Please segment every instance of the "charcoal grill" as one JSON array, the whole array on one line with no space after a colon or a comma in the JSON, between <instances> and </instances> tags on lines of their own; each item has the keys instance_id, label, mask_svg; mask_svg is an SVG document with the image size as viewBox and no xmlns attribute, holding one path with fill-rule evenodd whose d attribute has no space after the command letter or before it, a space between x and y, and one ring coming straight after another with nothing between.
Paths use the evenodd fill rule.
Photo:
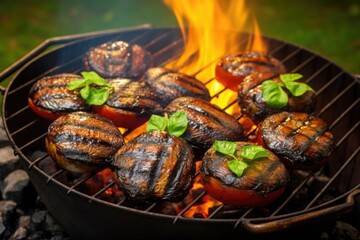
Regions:
<instances>
[{"instance_id":1,"label":"charcoal grill","mask_svg":"<svg viewBox=\"0 0 360 240\"><path fill-rule=\"evenodd\" d=\"M162 66L181 55L185 46L179 28L154 28L147 25L132 28L97 32L52 38L45 41L32 51L1 73L0 80L11 80L3 92L2 115L6 132L13 146L15 154L19 155L40 197L52 215L74 239L105 239L122 238L129 239L139 235L157 239L182 238L186 239L198 237L215 239L236 234L240 237L258 233L267 234L281 232L314 222L342 215L355 210L360 190L360 116L360 83L357 78L321 56L301 47L272 38L264 36L269 48L269 53L280 60L290 72L299 72L316 91L318 95L316 114L327 122L336 139L336 147L327 164L318 172L292 173L292 178L297 179L281 197L267 208L254 208L240 209L222 204L213 207L209 216L186 216L187 211L209 197L202 189L194 192L192 200L183 204L180 211L175 214L166 210L172 204L162 203L149 203L137 205L128 201L121 194L109 198L108 194L116 189L116 184L111 179L89 190L89 182L98 182L99 173L78 175L55 167L44 149L44 140L49 122L36 116L27 105L27 97L32 84L43 76L61 73L80 73L83 67L81 57L89 48L111 40L121 40L141 45L154 55L154 66ZM329 177L329 181L307 197L299 200L299 195L320 171ZM215 82L214 76L203 80L200 75L214 66L215 60L192 74L209 86ZM239 33L239 50L245 50L249 33ZM216 98L228 90L220 87L212 97ZM223 108L225 110L236 108L236 99ZM240 120L244 117L239 112L233 115ZM330 191L332 198L325 198ZM130 134L128 130L125 135Z\"/></svg>"}]
</instances>

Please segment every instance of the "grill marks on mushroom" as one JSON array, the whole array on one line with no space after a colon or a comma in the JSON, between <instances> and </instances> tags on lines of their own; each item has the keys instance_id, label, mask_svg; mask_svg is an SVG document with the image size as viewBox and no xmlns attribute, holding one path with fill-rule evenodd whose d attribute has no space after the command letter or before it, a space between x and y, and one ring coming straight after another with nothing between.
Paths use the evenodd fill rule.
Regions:
<instances>
[{"instance_id":1,"label":"grill marks on mushroom","mask_svg":"<svg viewBox=\"0 0 360 240\"><path fill-rule=\"evenodd\" d=\"M166 132L162 131L153 131L144 133L133 139L123 146L119 150L115 155L115 159L113 163L114 171L116 175L116 180L121 190L123 190L128 197L134 200L162 200L175 201L180 200L187 195L192 186L195 173L195 165L193 152L191 148L185 141Z\"/></svg>"},{"instance_id":2,"label":"grill marks on mushroom","mask_svg":"<svg viewBox=\"0 0 360 240\"><path fill-rule=\"evenodd\" d=\"M228 158L222 154L218 153L214 148L210 148L204 155L201 167L202 178L213 177L222 182L224 185L243 190L250 190L255 192L260 195L266 196L270 192L274 191L285 186L289 181L289 175L283 163L281 163L276 155L269 151L270 155L259 159L252 160L249 162L249 166L241 177L237 177L234 173L233 174L227 165ZM237 152L241 151L241 148L249 144L245 142L237 142Z\"/></svg>"},{"instance_id":3,"label":"grill marks on mushroom","mask_svg":"<svg viewBox=\"0 0 360 240\"><path fill-rule=\"evenodd\" d=\"M282 73L280 72L285 72L285 67L276 59L268 55L265 55L258 52L245 52L242 53L231 55L225 57L217 64L221 67L230 73L236 76L246 76L254 72L271 72L275 74Z\"/></svg>"},{"instance_id":4,"label":"grill marks on mushroom","mask_svg":"<svg viewBox=\"0 0 360 240\"><path fill-rule=\"evenodd\" d=\"M102 117L91 113L81 112L74 112L60 117L50 124L45 141L46 148L50 156L62 167L70 171L81 173L95 171L106 165L112 158L116 152L124 143L122 135L114 124L110 121Z\"/></svg>"},{"instance_id":5,"label":"grill marks on mushroom","mask_svg":"<svg viewBox=\"0 0 360 240\"><path fill-rule=\"evenodd\" d=\"M220 59L215 68L215 74L217 79L225 86L237 92L238 86L243 80L247 76L254 73L262 74L265 73L270 74L271 77L286 72L286 67L277 59L269 55L264 54L259 52L246 51L231 55L226 56Z\"/></svg>"},{"instance_id":6,"label":"grill marks on mushroom","mask_svg":"<svg viewBox=\"0 0 360 240\"><path fill-rule=\"evenodd\" d=\"M296 97L292 95L287 89L284 89L288 96L288 103L285 107L279 108L270 107L270 106L266 104L262 97L262 88L261 84L265 81L269 79L273 79L277 83L281 81L278 76L274 77L273 73L267 72L262 73L257 73L249 75L244 78L243 82L239 84L238 95L238 103L241 108L242 112L246 114L256 121L259 122L263 120L269 115L285 111L292 112L301 112L310 113L314 112L316 105L316 95L314 92L310 91L305 92L303 95Z\"/></svg>"},{"instance_id":7,"label":"grill marks on mushroom","mask_svg":"<svg viewBox=\"0 0 360 240\"><path fill-rule=\"evenodd\" d=\"M178 72L168 69L160 67L151 68L146 71L143 78L145 82L157 95L159 99L161 104L164 106L168 105L172 100L178 97L187 96L195 97L210 101L210 95L208 90L204 84L197 79L193 77L183 73Z\"/></svg>"},{"instance_id":8,"label":"grill marks on mushroom","mask_svg":"<svg viewBox=\"0 0 360 240\"><path fill-rule=\"evenodd\" d=\"M138 115L142 115L149 116L152 114L162 114L163 110L162 106L157 102L157 97L144 83L135 81L131 81L130 79L122 79L118 78L109 80L108 82L114 89L110 94L108 101L106 103L108 106L119 109L128 110L134 112Z\"/></svg>"},{"instance_id":9,"label":"grill marks on mushroom","mask_svg":"<svg viewBox=\"0 0 360 240\"><path fill-rule=\"evenodd\" d=\"M333 135L329 130L327 125L321 118L305 113L295 113L283 112L267 117L259 126L258 133L264 145L282 158L288 166L305 170L315 168L323 164L323 163L333 151L334 147L334 139Z\"/></svg>"},{"instance_id":10,"label":"grill marks on mushroom","mask_svg":"<svg viewBox=\"0 0 360 240\"><path fill-rule=\"evenodd\" d=\"M144 73L147 68L151 66L152 62L152 58L151 53L147 51L139 45L133 44L128 43L123 41L111 41L92 48L87 52L83 59L84 65L86 70L92 70L97 72L101 76L107 78L121 77L130 78L138 78Z\"/></svg>"},{"instance_id":11,"label":"grill marks on mushroom","mask_svg":"<svg viewBox=\"0 0 360 240\"><path fill-rule=\"evenodd\" d=\"M245 139L243 126L232 116L223 111L223 110L207 101L198 98L188 97L181 97L174 100L163 110L170 115L180 110L184 110L187 114L188 120L188 128L182 136L184 139L193 145L202 148L206 148L211 146L215 140L219 140L236 141Z\"/></svg>"},{"instance_id":12,"label":"grill marks on mushroom","mask_svg":"<svg viewBox=\"0 0 360 240\"><path fill-rule=\"evenodd\" d=\"M89 111L90 108L81 97L78 92L68 90L68 85L72 80L77 79L82 79L81 75L73 74L68 74L64 73L51 76L47 76L42 78L35 82L31 89L29 93L29 98L35 106L42 108L53 113L68 113L74 111Z\"/></svg>"}]
</instances>

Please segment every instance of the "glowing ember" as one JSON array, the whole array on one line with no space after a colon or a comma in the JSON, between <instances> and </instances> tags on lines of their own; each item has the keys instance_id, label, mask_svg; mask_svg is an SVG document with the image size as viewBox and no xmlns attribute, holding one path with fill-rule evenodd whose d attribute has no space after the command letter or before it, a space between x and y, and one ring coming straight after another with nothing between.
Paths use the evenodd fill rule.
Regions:
<instances>
[{"instance_id":1,"label":"glowing ember","mask_svg":"<svg viewBox=\"0 0 360 240\"><path fill-rule=\"evenodd\" d=\"M190 208L182 215L185 217L190 217L188 218L195 217L199 217L206 218L210 215L210 210L214 207L221 205L222 203L214 199L210 196L209 195L205 195ZM203 191L203 186L200 182L200 178L199 176L195 179L194 186L190 191L189 197L190 196L195 195L194 193L199 190Z\"/></svg>"}]
</instances>

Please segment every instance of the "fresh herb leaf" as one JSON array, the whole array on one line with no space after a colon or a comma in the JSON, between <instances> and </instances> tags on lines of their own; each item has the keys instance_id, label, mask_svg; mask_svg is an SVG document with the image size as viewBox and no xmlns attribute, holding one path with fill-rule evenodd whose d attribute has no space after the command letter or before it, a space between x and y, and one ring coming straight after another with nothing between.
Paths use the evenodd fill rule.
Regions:
<instances>
[{"instance_id":1,"label":"fresh herb leaf","mask_svg":"<svg viewBox=\"0 0 360 240\"><path fill-rule=\"evenodd\" d=\"M286 87L291 93L292 95L297 97L302 95L306 92L308 91L312 91L315 92L310 86L304 83L292 82L288 82L284 83Z\"/></svg>"},{"instance_id":2,"label":"fresh herb leaf","mask_svg":"<svg viewBox=\"0 0 360 240\"><path fill-rule=\"evenodd\" d=\"M267 80L262 83L262 96L265 102L271 107L277 108L281 108L287 105L288 101L288 97L284 90L283 90L281 86L272 80Z\"/></svg>"},{"instance_id":3,"label":"fresh herb leaf","mask_svg":"<svg viewBox=\"0 0 360 240\"><path fill-rule=\"evenodd\" d=\"M230 156L235 159L238 160L236 156L235 157L235 153L237 146L238 145L234 142L226 141L217 141L217 140L213 143L212 147L218 152L223 154L227 156Z\"/></svg>"},{"instance_id":4,"label":"fresh herb leaf","mask_svg":"<svg viewBox=\"0 0 360 240\"><path fill-rule=\"evenodd\" d=\"M218 152L227 156L231 156L231 160L227 160L227 164L230 170L238 176L236 177L241 177L244 171L248 167L248 163L244 160L252 160L264 157L268 157L270 154L263 147L256 145L249 144L244 146L240 151L240 155L241 159L238 159L235 154L237 149L237 142L221 141L215 141L212 147Z\"/></svg>"},{"instance_id":5,"label":"fresh herb leaf","mask_svg":"<svg viewBox=\"0 0 360 240\"><path fill-rule=\"evenodd\" d=\"M168 118L166 116L164 117L157 115L153 114L150 118L148 123L146 127L147 132L153 131L154 130L158 130L162 131L166 129L168 125Z\"/></svg>"},{"instance_id":6,"label":"fresh herb leaf","mask_svg":"<svg viewBox=\"0 0 360 240\"><path fill-rule=\"evenodd\" d=\"M240 152L240 156L245 159L248 159L252 160L263 157L266 157L270 156L270 153L268 152L261 146L255 145L251 145L251 144L243 147Z\"/></svg>"},{"instance_id":7,"label":"fresh herb leaf","mask_svg":"<svg viewBox=\"0 0 360 240\"><path fill-rule=\"evenodd\" d=\"M184 111L177 111L169 117L168 128L169 133L170 133L178 137L182 135L186 130L188 125L188 121L186 112Z\"/></svg>"},{"instance_id":8,"label":"fresh herb leaf","mask_svg":"<svg viewBox=\"0 0 360 240\"><path fill-rule=\"evenodd\" d=\"M286 106L288 102L288 96L282 88L284 87L289 90L292 95L296 97L303 95L306 91L311 91L315 92L310 86L305 83L295 82L297 80L303 77L300 73L287 73L285 74L280 74L279 77L281 81L278 83L272 80L267 80L262 83L262 96L265 102L271 107L277 108L281 108Z\"/></svg>"},{"instance_id":9,"label":"fresh herb leaf","mask_svg":"<svg viewBox=\"0 0 360 240\"><path fill-rule=\"evenodd\" d=\"M95 72L91 71L92 72L81 72L83 79L75 79L71 81L68 86L68 89L72 91L75 90L79 90L81 97L85 100L87 104L92 105L101 105L105 103L109 97L110 91L114 88L108 84L104 79Z\"/></svg>"},{"instance_id":10,"label":"fresh herb leaf","mask_svg":"<svg viewBox=\"0 0 360 240\"><path fill-rule=\"evenodd\" d=\"M81 96L83 99L87 99L90 94L90 87L89 85L85 85L85 87L83 87L80 91Z\"/></svg>"},{"instance_id":11,"label":"fresh herb leaf","mask_svg":"<svg viewBox=\"0 0 360 240\"><path fill-rule=\"evenodd\" d=\"M281 81L285 83L288 82L292 82L302 78L304 76L298 73L287 73L285 74L280 74L279 77Z\"/></svg>"},{"instance_id":12,"label":"fresh herb leaf","mask_svg":"<svg viewBox=\"0 0 360 240\"><path fill-rule=\"evenodd\" d=\"M105 103L109 97L110 93L110 89L108 88L94 88L90 89L90 92L87 98L87 103L90 105L101 105Z\"/></svg>"},{"instance_id":13,"label":"fresh herb leaf","mask_svg":"<svg viewBox=\"0 0 360 240\"><path fill-rule=\"evenodd\" d=\"M236 177L241 177L244 171L248 166L248 164L247 163L243 161L239 161L235 159L227 161L227 164L230 170L238 176Z\"/></svg>"},{"instance_id":14,"label":"fresh herb leaf","mask_svg":"<svg viewBox=\"0 0 360 240\"><path fill-rule=\"evenodd\" d=\"M178 137L182 135L186 130L188 125L188 120L187 115L185 111L177 111L169 117L166 114L164 117L156 115L152 115L150 118L148 123L146 127L147 132L155 130L162 130L160 131L166 130L171 134Z\"/></svg>"},{"instance_id":15,"label":"fresh herb leaf","mask_svg":"<svg viewBox=\"0 0 360 240\"><path fill-rule=\"evenodd\" d=\"M83 80L85 79L81 79L79 80L74 80L70 81L69 86L68 84L68 89L72 91L73 90L77 89L78 88L82 88L86 86L86 81Z\"/></svg>"}]
</instances>

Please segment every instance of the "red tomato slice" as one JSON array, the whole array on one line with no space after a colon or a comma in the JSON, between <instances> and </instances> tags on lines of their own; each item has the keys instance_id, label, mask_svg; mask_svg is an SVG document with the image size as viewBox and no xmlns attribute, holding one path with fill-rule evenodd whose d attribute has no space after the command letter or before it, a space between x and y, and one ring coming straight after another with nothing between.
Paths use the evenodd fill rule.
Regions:
<instances>
[{"instance_id":1,"label":"red tomato slice","mask_svg":"<svg viewBox=\"0 0 360 240\"><path fill-rule=\"evenodd\" d=\"M103 105L99 106L93 106L93 111L98 114L110 120L118 127L126 128L129 129L133 129L139 126L144 123L149 119L148 117L138 116L135 112L119 109L113 108L107 105Z\"/></svg>"},{"instance_id":2,"label":"red tomato slice","mask_svg":"<svg viewBox=\"0 0 360 240\"><path fill-rule=\"evenodd\" d=\"M245 76L238 76L234 75L226 70L221 66L220 65L216 65L215 70L215 75L217 80L225 87L234 91L238 91L238 87L239 85L243 80Z\"/></svg>"},{"instance_id":3,"label":"red tomato slice","mask_svg":"<svg viewBox=\"0 0 360 240\"><path fill-rule=\"evenodd\" d=\"M33 103L32 99L28 98L28 104L29 106L32 110L34 112L41 117L46 119L52 121L56 119L62 115L64 114L54 113L37 106Z\"/></svg>"},{"instance_id":4,"label":"red tomato slice","mask_svg":"<svg viewBox=\"0 0 360 240\"><path fill-rule=\"evenodd\" d=\"M220 181L213 177L209 176L201 175L202 183L206 192L217 200L222 202L226 204L236 205L242 207L261 207L265 206L269 204L279 197L285 190L285 186L264 195L260 195L253 190L244 190L224 185Z\"/></svg>"}]
</instances>

